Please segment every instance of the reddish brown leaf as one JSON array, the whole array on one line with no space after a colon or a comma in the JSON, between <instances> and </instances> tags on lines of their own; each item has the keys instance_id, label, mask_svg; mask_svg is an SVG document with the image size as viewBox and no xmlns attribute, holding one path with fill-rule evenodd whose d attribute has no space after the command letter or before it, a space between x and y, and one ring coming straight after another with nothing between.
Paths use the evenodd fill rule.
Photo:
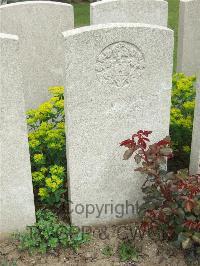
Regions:
<instances>
[{"instance_id":1,"label":"reddish brown leaf","mask_svg":"<svg viewBox=\"0 0 200 266\"><path fill-rule=\"evenodd\" d=\"M124 161L125 160L128 160L132 155L134 151L134 149L129 149L127 150L126 150L123 156Z\"/></svg>"},{"instance_id":2,"label":"reddish brown leaf","mask_svg":"<svg viewBox=\"0 0 200 266\"><path fill-rule=\"evenodd\" d=\"M184 206L185 210L189 212L191 212L191 211L195 206L195 204L193 200L189 199L185 201Z\"/></svg>"},{"instance_id":3,"label":"reddish brown leaf","mask_svg":"<svg viewBox=\"0 0 200 266\"><path fill-rule=\"evenodd\" d=\"M129 139L122 141L120 144L120 146L124 146L128 148L132 148L135 147L136 143L132 140L130 139Z\"/></svg>"}]
</instances>

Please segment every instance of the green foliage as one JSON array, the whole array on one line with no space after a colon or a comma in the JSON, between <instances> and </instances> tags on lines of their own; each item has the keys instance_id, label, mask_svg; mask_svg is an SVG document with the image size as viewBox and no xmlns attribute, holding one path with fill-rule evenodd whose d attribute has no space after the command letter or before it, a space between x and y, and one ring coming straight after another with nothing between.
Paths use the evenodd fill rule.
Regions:
<instances>
[{"instance_id":1,"label":"green foliage","mask_svg":"<svg viewBox=\"0 0 200 266\"><path fill-rule=\"evenodd\" d=\"M108 257L110 257L114 254L113 249L111 246L108 245L106 246L102 249L102 254Z\"/></svg>"},{"instance_id":2,"label":"green foliage","mask_svg":"<svg viewBox=\"0 0 200 266\"><path fill-rule=\"evenodd\" d=\"M174 71L176 70L177 60L177 53L178 35L178 31L179 9L179 4L180 0L168 0L168 27L172 29L174 32L174 59L173 61Z\"/></svg>"},{"instance_id":3,"label":"green foliage","mask_svg":"<svg viewBox=\"0 0 200 266\"><path fill-rule=\"evenodd\" d=\"M124 242L120 244L119 249L119 253L120 259L122 262L127 261L132 261L137 262L139 259L139 254L137 250L129 243L126 243Z\"/></svg>"},{"instance_id":4,"label":"green foliage","mask_svg":"<svg viewBox=\"0 0 200 266\"><path fill-rule=\"evenodd\" d=\"M145 185L142 189L144 195L144 202L140 207L139 213L142 221L141 226L141 230L160 234L162 238L174 241L177 246L187 249L200 245L200 193L198 176L189 176L187 172L182 170L175 174L167 174L160 179L159 185L154 181Z\"/></svg>"},{"instance_id":5,"label":"green foliage","mask_svg":"<svg viewBox=\"0 0 200 266\"><path fill-rule=\"evenodd\" d=\"M137 164L141 165L134 170L146 175L146 179L142 187L142 192L144 193L143 202L139 209L139 213L141 220L139 228L143 233L148 232L157 234L163 238L173 241L184 249L195 248L200 246L200 175L189 176L186 170L179 171L175 174L171 172L169 174L162 166L166 164L166 160L172 157L172 150L170 147L171 142L169 136L160 141L150 145L150 141L148 137L151 133L151 131L138 130L137 134L133 134L131 138L123 141L120 145L128 148L124 154L124 159L127 160L133 156Z\"/></svg>"},{"instance_id":6,"label":"green foliage","mask_svg":"<svg viewBox=\"0 0 200 266\"><path fill-rule=\"evenodd\" d=\"M71 226L63 223L58 220L58 217L48 210L40 210L36 212L36 223L32 226L28 226L26 232L15 235L20 242L19 247L20 250L27 250L31 253L36 252L45 253L49 250L54 250L60 247L71 247L75 251L79 248L81 244L88 242L90 238L88 234L82 233L78 227Z\"/></svg>"},{"instance_id":7,"label":"green foliage","mask_svg":"<svg viewBox=\"0 0 200 266\"><path fill-rule=\"evenodd\" d=\"M54 205L59 207L66 197L66 165L67 167L66 158L66 144L65 135L64 112L64 87L53 87L49 89L53 96L50 100L40 105L38 109L27 111L27 121L29 129L29 144L31 159L32 174L34 193L41 202L50 206Z\"/></svg>"},{"instance_id":8,"label":"green foliage","mask_svg":"<svg viewBox=\"0 0 200 266\"><path fill-rule=\"evenodd\" d=\"M172 139L173 144L173 148L175 152L179 158L179 162L181 160L186 162L185 166L188 166L187 162L189 162L189 158L191 143L192 133L193 121L195 101L195 83L196 79L194 76L188 77L181 73L178 73L173 76L172 100L171 114L170 131L170 135Z\"/></svg>"},{"instance_id":9,"label":"green foliage","mask_svg":"<svg viewBox=\"0 0 200 266\"><path fill-rule=\"evenodd\" d=\"M73 3L74 11L74 16L75 22L74 20L75 26L76 27L80 27L88 25L90 25L90 3L86 2L82 2L80 3Z\"/></svg>"}]
</instances>

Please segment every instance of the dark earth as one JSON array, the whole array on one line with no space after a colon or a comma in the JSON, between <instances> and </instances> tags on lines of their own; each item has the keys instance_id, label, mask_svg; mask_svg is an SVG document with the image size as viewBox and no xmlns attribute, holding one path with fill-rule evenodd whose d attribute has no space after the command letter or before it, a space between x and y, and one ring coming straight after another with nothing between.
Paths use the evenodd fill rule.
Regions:
<instances>
[{"instance_id":1,"label":"dark earth","mask_svg":"<svg viewBox=\"0 0 200 266\"><path fill-rule=\"evenodd\" d=\"M188 265L192 266L196 266L200 265L200 258L194 257L190 254L189 255L185 254L179 249L175 248L171 243L147 236L142 237L138 234L135 236L135 228L133 224L128 224L124 225L116 225L105 228L101 227L93 229L91 241L88 243L80 247L76 254L72 249L60 249L44 255L38 254L31 255L26 251L19 251L17 247L17 240L7 239L0 243L0 266L9 266L50 265L54 266L69 265L80 266L84 265L88 266L92 265L101 266L116 266L120 265L129 266L184 266ZM131 261L121 262L119 255L119 247L122 242L131 242L138 251L139 259L137 262ZM111 249L113 254L104 254L104 249L109 246Z\"/></svg>"}]
</instances>

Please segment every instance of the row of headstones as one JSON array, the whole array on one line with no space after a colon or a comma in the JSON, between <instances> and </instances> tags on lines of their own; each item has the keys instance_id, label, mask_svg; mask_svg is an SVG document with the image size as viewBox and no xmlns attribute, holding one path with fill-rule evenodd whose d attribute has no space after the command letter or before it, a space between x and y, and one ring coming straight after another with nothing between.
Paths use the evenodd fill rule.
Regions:
<instances>
[{"instance_id":1,"label":"row of headstones","mask_svg":"<svg viewBox=\"0 0 200 266\"><path fill-rule=\"evenodd\" d=\"M47 1L31 1L1 6L0 10L1 32L18 35L20 39L20 59L22 63L23 73L23 79L25 90L25 97L26 109L35 108L40 104L48 99L49 95L47 89L50 86L59 85L64 86L64 81L63 76L64 62L62 54L63 53L61 32L74 28L74 14L72 5ZM111 1L102 1L97 3L91 4L91 24L110 23L112 22L139 23L153 24L163 26L167 26L167 21L168 13L167 2L161 0L157 1L153 0L117 0Z\"/></svg>"},{"instance_id":2,"label":"row of headstones","mask_svg":"<svg viewBox=\"0 0 200 266\"><path fill-rule=\"evenodd\" d=\"M63 72L64 66L62 41L61 32L74 28L74 18L73 5L47 1L31 1L7 5L0 6L0 32L18 35L20 39L20 58L23 70L23 81L25 89L25 97L26 109L35 108L50 97L47 89L49 86L64 85ZM91 4L90 13L90 18L91 24L114 23L120 22L125 23L140 23L153 24L166 27L168 19L168 3L163 0L106 0ZM200 44L198 31L199 27L199 0L194 0L188 1L182 0L180 4L179 38L178 59L178 63L177 70L190 75L195 74L199 75L200 63L198 53Z\"/></svg>"},{"instance_id":3,"label":"row of headstones","mask_svg":"<svg viewBox=\"0 0 200 266\"><path fill-rule=\"evenodd\" d=\"M1 7L1 31L14 33L18 29L20 38L11 35L1 34L1 128L0 132L1 150L0 172L1 176L1 226L0 231L4 233L23 228L28 224L33 223L35 219L27 136L23 95L25 95L26 109L40 103L48 86L65 84L65 106L67 130L67 151L72 223L79 225L84 224L92 224L115 220L118 214L120 206L123 211L123 219L132 217L133 206L128 206L142 199L140 188L142 177L133 173L132 168L132 162L124 163L121 159L121 152L117 144L135 130L142 129L149 129L154 131L154 140L158 140L169 133L169 123L173 44L173 32L167 28L153 25L135 24L117 24L93 26L64 32L64 37L60 33L73 27L72 7L64 4L33 2ZM38 18L41 11L43 22ZM16 15L21 24L16 23ZM63 78L62 69L65 69ZM65 50L65 63L63 55ZM106 209L110 206L110 212Z\"/></svg>"}]
</instances>

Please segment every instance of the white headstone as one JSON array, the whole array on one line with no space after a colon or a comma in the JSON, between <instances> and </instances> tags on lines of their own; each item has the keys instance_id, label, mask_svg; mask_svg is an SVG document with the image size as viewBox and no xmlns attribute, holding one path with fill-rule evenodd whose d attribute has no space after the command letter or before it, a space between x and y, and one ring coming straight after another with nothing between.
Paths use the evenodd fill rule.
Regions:
<instances>
[{"instance_id":1,"label":"white headstone","mask_svg":"<svg viewBox=\"0 0 200 266\"><path fill-rule=\"evenodd\" d=\"M180 0L179 23L178 47L177 68L177 72L182 72L188 75L192 75L196 74L200 78L200 0Z\"/></svg>"},{"instance_id":2,"label":"white headstone","mask_svg":"<svg viewBox=\"0 0 200 266\"><path fill-rule=\"evenodd\" d=\"M199 82L199 88L197 88L196 99L195 113L194 116L193 129L192 142L190 160L190 174L200 174L200 80Z\"/></svg>"},{"instance_id":3,"label":"white headstone","mask_svg":"<svg viewBox=\"0 0 200 266\"><path fill-rule=\"evenodd\" d=\"M30 1L6 5L1 7L0 8L0 32L7 32L18 35L20 38L20 60L22 63L23 79L25 94L25 99L26 109L35 108L43 102L49 99L48 88L50 86L63 86L63 69L64 63L62 41L62 31L72 29L74 25L73 8L70 4L58 3L50 1Z\"/></svg>"},{"instance_id":4,"label":"white headstone","mask_svg":"<svg viewBox=\"0 0 200 266\"><path fill-rule=\"evenodd\" d=\"M135 165L133 161L122 161L123 149L118 146L120 142L141 129L153 131L153 140L159 140L169 134L170 103L172 68L173 46L173 31L164 27L142 24L122 24L99 25L72 30L64 33L65 43L66 64L65 103L67 139L67 154L70 192L69 196L71 202L70 206L72 223L78 225L98 224L117 220L121 215L121 220L134 217L133 211L130 205L126 212L126 204L133 204L136 209L137 201L141 201L142 195L140 188L144 180L142 176L134 171ZM120 215L120 208L124 208L124 214ZM86 211L87 207L92 214L87 215ZM103 210L99 216L97 207Z\"/></svg>"},{"instance_id":5,"label":"white headstone","mask_svg":"<svg viewBox=\"0 0 200 266\"><path fill-rule=\"evenodd\" d=\"M168 3L163 0L104 0L90 4L90 20L91 24L121 23L123 22L130 23L139 23L154 24L162 26L167 26L168 16Z\"/></svg>"},{"instance_id":6,"label":"white headstone","mask_svg":"<svg viewBox=\"0 0 200 266\"><path fill-rule=\"evenodd\" d=\"M19 37L0 33L0 74L1 78L0 89L0 169L0 179L1 183L0 188L0 233L1 237L8 233L18 230L23 230L26 226L35 223L35 212L32 182L30 160L27 135L27 129L25 117L25 107L21 79L21 72L19 68L20 63L18 57L18 38Z\"/></svg>"},{"instance_id":7,"label":"white headstone","mask_svg":"<svg viewBox=\"0 0 200 266\"><path fill-rule=\"evenodd\" d=\"M7 4L7 0L0 0L0 5L2 5Z\"/></svg>"}]
</instances>

